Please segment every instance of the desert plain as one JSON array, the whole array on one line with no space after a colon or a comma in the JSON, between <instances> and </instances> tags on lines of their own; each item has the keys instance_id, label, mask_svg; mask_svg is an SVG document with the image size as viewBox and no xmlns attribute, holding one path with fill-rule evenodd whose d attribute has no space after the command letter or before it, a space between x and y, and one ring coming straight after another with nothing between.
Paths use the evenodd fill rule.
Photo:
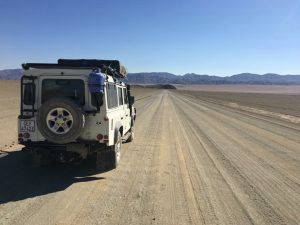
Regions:
<instances>
[{"instance_id":1,"label":"desert plain","mask_svg":"<svg viewBox=\"0 0 300 225\"><path fill-rule=\"evenodd\" d=\"M281 88L270 86L256 87L252 85L248 93L244 87L230 86L181 87L176 90L167 90L148 88L132 88L136 99L137 119L135 130L135 139L132 143L124 144L120 166L115 170L104 173L92 173L84 162L80 165L58 164L36 169L26 163L26 157L21 151L21 146L17 145L17 118L19 111L19 85L17 81L0 81L0 224L181 224L299 224L300 218L300 94L294 90L300 87L285 86Z\"/></svg>"}]
</instances>

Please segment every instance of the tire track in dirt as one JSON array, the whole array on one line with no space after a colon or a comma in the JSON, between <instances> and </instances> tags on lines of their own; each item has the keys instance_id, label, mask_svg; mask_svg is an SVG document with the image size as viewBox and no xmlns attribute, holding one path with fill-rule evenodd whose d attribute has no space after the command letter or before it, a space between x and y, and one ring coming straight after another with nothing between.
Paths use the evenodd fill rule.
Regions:
<instances>
[{"instance_id":1,"label":"tire track in dirt","mask_svg":"<svg viewBox=\"0 0 300 225\"><path fill-rule=\"evenodd\" d=\"M221 129L215 124L210 123L210 125L220 132L225 137L235 143L234 145L238 145L248 151L244 153L251 154L256 158L255 161L260 160L262 165L266 165L273 169L276 167L278 173L282 175L286 178L290 178L292 182L296 187L294 188L299 188L299 183L300 181L297 173L291 174L291 170L286 170L290 167L286 164L286 160L289 160L292 164L291 166L295 166L299 165L299 154L297 154L297 149L300 149L300 144L287 140L280 136L271 137L269 136L273 134L269 132L261 132L261 129L254 126L250 124L243 122L239 122L242 120L236 120L234 116L229 116L224 112L221 114L214 115L215 113L210 112L209 114L190 108L191 111L193 111L200 116L204 114L214 119L212 121L222 121L224 124ZM248 145L258 149L262 148L263 151L256 151L255 154L246 146ZM238 134L243 133L243 137L241 140L236 138L236 135L228 135L234 132L234 133ZM281 154L284 152L289 152L290 154L284 156ZM193 107L197 108L200 106L193 103ZM276 138L282 141L279 144ZM261 135L253 136L253 133ZM266 154L268 154L268 158L266 159ZM284 171L278 171L279 168ZM274 155L275 150L276 150L276 155ZM249 160L253 159L250 156ZM273 145L275 141L276 145ZM300 138L300 135L297 136ZM278 155L277 153L281 153Z\"/></svg>"},{"instance_id":2,"label":"tire track in dirt","mask_svg":"<svg viewBox=\"0 0 300 225\"><path fill-rule=\"evenodd\" d=\"M186 142L187 138L188 137L184 136L184 141L179 138L183 133L184 130L182 128L180 134L177 128L171 127L172 136L177 137L179 137L172 140L175 141L174 146L176 152L178 165L180 170L180 179L182 180L182 184L184 188L184 192L190 219L192 224L200 223L204 223L204 220L202 212L200 209L199 204L196 197L196 193L194 188L193 183L191 176L191 174L188 169L188 163L184 154L185 154L183 149L184 145L186 148ZM179 121L177 116L175 112L173 116L174 122L175 124L179 124L180 126L180 121ZM172 115L172 108L170 112L169 110L169 115Z\"/></svg>"},{"instance_id":3,"label":"tire track in dirt","mask_svg":"<svg viewBox=\"0 0 300 225\"><path fill-rule=\"evenodd\" d=\"M211 150L215 149L213 156L216 156L226 163L224 167L228 170L232 171L233 174L236 174L237 180L241 180L240 185L241 186L247 188L251 191L245 191L252 195L248 195L257 202L260 207L262 207L264 214L271 216L266 218L268 219L267 222L272 223L281 224L279 223L285 224L284 219L278 214L278 210L274 211L271 206L271 204L266 202L265 200L259 192L253 192L255 189L258 190L253 184L249 183L246 178L237 168L233 163L231 158L231 161L221 152L227 152L223 148L216 143L216 136L213 141L212 136L207 136L206 132L201 127L195 126L190 128L193 129L198 128L195 132L200 135L202 134L201 140L207 140L208 144L211 146L206 149ZM194 118L195 113L191 113L191 108L188 107L188 104L181 100L181 103L178 107L184 114L184 118L189 118L190 122L191 123L195 124L195 116ZM210 126L215 128L213 129L218 129L217 126L210 123ZM200 117L204 112L198 111ZM212 116L211 112L206 115L210 117ZM223 131L223 137L225 138L226 136ZM285 195L285 193L281 193L281 195ZM241 185L246 183L248 185ZM295 217L296 213L292 216ZM183 104L187 104L184 107ZM210 119L209 121L215 121ZM243 165L246 167L248 165ZM293 202L295 203L295 199ZM256 216L253 218L257 218ZM190 116L193 115L193 117ZM214 143L212 144L209 143Z\"/></svg>"},{"instance_id":4,"label":"tire track in dirt","mask_svg":"<svg viewBox=\"0 0 300 225\"><path fill-rule=\"evenodd\" d=\"M213 162L215 167L216 167L229 187L231 188L238 182L238 188L233 189L232 189L232 193L236 196L236 198L240 204L241 208L243 208L245 213L250 216L250 221L255 221L254 224L263 224L263 218L257 214L259 212L251 212L252 210L248 208L250 204L241 199L241 192L249 193L248 196L253 195L252 191L246 190L251 186L241 174L239 170L234 167L233 163L229 160L221 153L220 146L217 146L209 137L204 134L202 130L193 131L198 134L197 135L201 144L205 148L206 153ZM241 191L240 188L241 184L245 183L246 181L247 185L242 185L247 189ZM236 178L231 182L227 181L229 176L232 180L232 177ZM194 126L190 125L190 129L195 129ZM228 175L223 175L227 172L228 170ZM210 152L214 150L212 155ZM255 217L256 221L252 219ZM217 161L215 158L213 157L217 157ZM218 163L221 161L221 165ZM252 207L256 209L256 207ZM251 214L255 213L255 215Z\"/></svg>"},{"instance_id":5,"label":"tire track in dirt","mask_svg":"<svg viewBox=\"0 0 300 225\"><path fill-rule=\"evenodd\" d=\"M183 181L180 170L178 164L179 164L178 159L175 143L173 142L174 136L172 129L173 128L172 123L174 120L170 114L170 109L169 111L170 104L168 100L164 101L165 112L163 116L161 127L163 138L160 144L159 155L158 178L158 183L156 189L156 199L155 214L157 218L157 224L189 224L191 221L191 217L188 210L186 206L187 200L185 193Z\"/></svg>"},{"instance_id":6,"label":"tire track in dirt","mask_svg":"<svg viewBox=\"0 0 300 225\"><path fill-rule=\"evenodd\" d=\"M243 207L238 200L237 202L235 196L220 172L211 159L203 145L198 140L198 134L192 133L192 126L189 121L183 118L183 114L177 107L176 103L173 100L174 106L174 110L181 126L181 135L184 134L186 140L186 149L185 154L190 155L189 160L189 165L190 169L192 161L197 170L192 175L196 191L201 186L205 186L202 190L203 194L198 200L201 206L205 220L205 224L230 224L234 223L239 224L252 224L253 222L245 210L240 211ZM204 199L207 204L202 204ZM210 179L212 175L214 179ZM222 194L218 193L222 190ZM197 194L199 196L199 189Z\"/></svg>"}]
</instances>

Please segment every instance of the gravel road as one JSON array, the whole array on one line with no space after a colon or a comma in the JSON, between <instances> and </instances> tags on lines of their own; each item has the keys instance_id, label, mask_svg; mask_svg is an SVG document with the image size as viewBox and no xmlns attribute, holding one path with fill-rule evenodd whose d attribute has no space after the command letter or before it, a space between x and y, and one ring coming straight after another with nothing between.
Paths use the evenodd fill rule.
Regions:
<instances>
[{"instance_id":1,"label":"gravel road","mask_svg":"<svg viewBox=\"0 0 300 225\"><path fill-rule=\"evenodd\" d=\"M180 95L177 91L157 90L137 101L138 116L135 131L135 139L133 143L123 145L122 157L119 169L101 174L94 174L89 171L86 164L78 165L55 165L40 169L32 168L23 163L24 157L20 150L0 155L0 224L120 224L164 224L226 224L300 224L300 125L294 124L257 114L227 107L223 105L206 101L187 95Z\"/></svg>"}]
</instances>

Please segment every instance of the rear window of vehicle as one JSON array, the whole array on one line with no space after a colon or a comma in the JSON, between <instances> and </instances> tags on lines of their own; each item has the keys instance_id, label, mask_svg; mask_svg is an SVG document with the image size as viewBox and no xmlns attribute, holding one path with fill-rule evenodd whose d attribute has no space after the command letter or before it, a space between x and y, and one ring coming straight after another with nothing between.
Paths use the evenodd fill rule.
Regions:
<instances>
[{"instance_id":1,"label":"rear window of vehicle","mask_svg":"<svg viewBox=\"0 0 300 225\"><path fill-rule=\"evenodd\" d=\"M106 94L107 100L107 105L109 109L113 108L118 106L118 102L117 87L116 88L115 84L108 83L106 87L107 89L107 96Z\"/></svg>"},{"instance_id":2,"label":"rear window of vehicle","mask_svg":"<svg viewBox=\"0 0 300 225\"><path fill-rule=\"evenodd\" d=\"M61 97L67 97L73 99L83 105L85 104L85 97L84 84L83 80L79 79L44 79L42 83L42 103L43 103L52 98Z\"/></svg>"}]
</instances>

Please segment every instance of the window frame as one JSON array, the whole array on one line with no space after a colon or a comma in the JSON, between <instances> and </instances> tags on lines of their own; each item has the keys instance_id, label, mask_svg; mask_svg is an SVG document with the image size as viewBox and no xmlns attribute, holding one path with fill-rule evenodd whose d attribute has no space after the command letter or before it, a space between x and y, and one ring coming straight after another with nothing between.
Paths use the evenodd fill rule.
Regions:
<instances>
[{"instance_id":1,"label":"window frame","mask_svg":"<svg viewBox=\"0 0 300 225\"><path fill-rule=\"evenodd\" d=\"M117 86L116 84L111 82L107 82L105 86L106 90L106 94L105 94L107 108L108 110L116 108L119 106L118 103L118 93ZM115 88L115 94L116 98L114 103L116 104L114 105L110 105L111 101L109 101L109 97L111 93L110 88L110 86L114 86Z\"/></svg>"},{"instance_id":2,"label":"window frame","mask_svg":"<svg viewBox=\"0 0 300 225\"><path fill-rule=\"evenodd\" d=\"M128 93L126 88L123 88L123 93L124 105L128 105L129 104L128 97Z\"/></svg>"},{"instance_id":3,"label":"window frame","mask_svg":"<svg viewBox=\"0 0 300 225\"><path fill-rule=\"evenodd\" d=\"M119 106L123 106L124 104L123 91L122 90L123 88L119 86L117 86L118 88L118 104ZM120 104L120 103L120 98L121 96L122 104Z\"/></svg>"},{"instance_id":4,"label":"window frame","mask_svg":"<svg viewBox=\"0 0 300 225\"><path fill-rule=\"evenodd\" d=\"M38 108L41 107L42 103L42 94L43 90L42 85L44 80L51 79L65 79L67 78L63 76L59 76L47 73L40 76L39 80L38 78L38 82L37 94L38 98L37 100ZM75 75L68 75L68 79L75 79L82 80L82 81L84 85L84 100L85 104L82 106L85 110L89 102L89 98L88 100L89 94L89 92L87 88L86 89L87 84L86 86L87 81L86 80L86 76L82 75L78 75L74 74Z\"/></svg>"},{"instance_id":5,"label":"window frame","mask_svg":"<svg viewBox=\"0 0 300 225\"><path fill-rule=\"evenodd\" d=\"M83 96L81 97L83 101L84 102L79 101L80 105L85 106L87 103L87 97L85 81L82 77L74 76L67 77L72 79L67 79L64 77L63 77L45 76L40 82L40 102L41 106L47 100L43 101L44 99L43 94L44 96L44 90L43 86L45 81L50 80L66 80L73 81L75 80L80 81L81 84L83 89L82 92ZM80 96L80 93L78 93L78 96Z\"/></svg>"}]
</instances>

